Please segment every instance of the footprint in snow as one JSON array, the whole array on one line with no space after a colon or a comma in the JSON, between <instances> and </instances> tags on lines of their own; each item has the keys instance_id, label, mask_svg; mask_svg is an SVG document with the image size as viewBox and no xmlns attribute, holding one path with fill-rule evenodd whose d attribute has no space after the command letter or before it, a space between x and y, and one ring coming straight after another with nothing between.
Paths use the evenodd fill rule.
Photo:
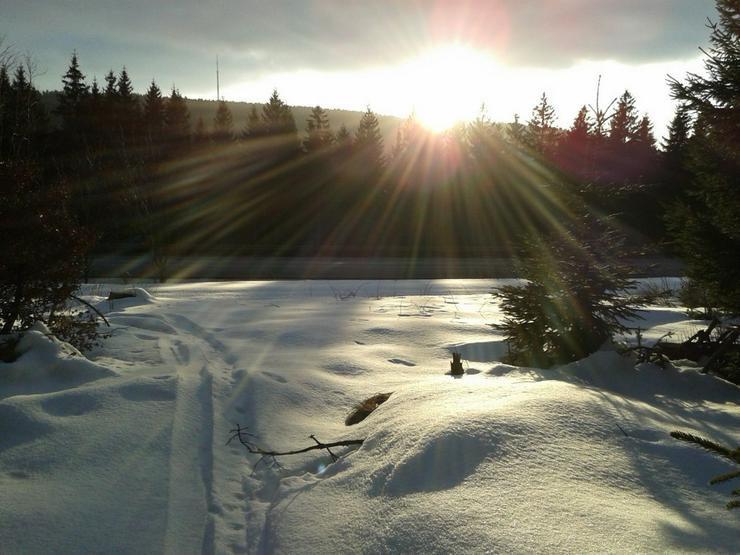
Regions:
<instances>
[{"instance_id":1,"label":"footprint in snow","mask_svg":"<svg viewBox=\"0 0 740 555\"><path fill-rule=\"evenodd\" d=\"M144 380L125 384L119 388L119 392L122 397L131 401L167 401L175 399L176 393L174 387L174 382L158 380L159 381L142 381Z\"/></svg>"},{"instance_id":2,"label":"footprint in snow","mask_svg":"<svg viewBox=\"0 0 740 555\"><path fill-rule=\"evenodd\" d=\"M400 364L402 365L411 367L416 366L416 364L412 362L404 360L403 359L393 358L394 359L389 359L388 362L395 364Z\"/></svg>"},{"instance_id":3,"label":"footprint in snow","mask_svg":"<svg viewBox=\"0 0 740 555\"><path fill-rule=\"evenodd\" d=\"M41 403L42 409L49 415L62 417L71 416L80 416L88 413L92 411L98 406L98 402L94 396L86 394L68 394L66 395L56 396L45 399Z\"/></svg>"}]
</instances>

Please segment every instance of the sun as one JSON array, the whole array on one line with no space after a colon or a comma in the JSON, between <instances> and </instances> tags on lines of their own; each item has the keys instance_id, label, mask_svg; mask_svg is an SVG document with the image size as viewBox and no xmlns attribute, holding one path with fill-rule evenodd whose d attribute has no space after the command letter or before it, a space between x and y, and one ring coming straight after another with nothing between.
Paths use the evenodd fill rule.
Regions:
<instances>
[{"instance_id":1,"label":"sun","mask_svg":"<svg viewBox=\"0 0 740 555\"><path fill-rule=\"evenodd\" d=\"M408 61L402 68L402 85L412 100L414 113L421 124L433 131L440 132L450 128L459 122L474 119L479 112L482 103L492 87L498 68L496 61L487 53L463 44L454 43L435 47Z\"/></svg>"}]
</instances>

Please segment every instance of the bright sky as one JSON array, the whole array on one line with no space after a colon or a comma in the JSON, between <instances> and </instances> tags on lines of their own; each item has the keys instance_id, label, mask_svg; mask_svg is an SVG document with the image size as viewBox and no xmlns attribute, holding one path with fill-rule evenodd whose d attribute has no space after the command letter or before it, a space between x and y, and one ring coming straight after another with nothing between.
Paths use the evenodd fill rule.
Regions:
<instances>
[{"instance_id":1,"label":"bright sky","mask_svg":"<svg viewBox=\"0 0 740 555\"><path fill-rule=\"evenodd\" d=\"M636 98L639 111L649 113L660 137L674 109L666 83L667 73L682 78L686 72L701 70L699 47L707 44L706 18L715 16L712 0L373 0L247 0L159 2L155 0L36 0L32 2L0 0L0 35L20 52L30 52L39 63L36 85L44 89L58 88L73 49L77 49L83 70L90 79L126 65L137 90L142 92L154 77L164 89L176 84L186 96L215 98L215 57L221 60L221 92L228 100L265 101L275 86L288 104L364 110L369 104L376 112L406 117L413 109L422 121L436 130L476 116L483 102L492 120L511 121L515 112L525 121L544 90L556 108L560 126L569 126L581 105L595 103L597 77L602 74L602 106L628 88Z\"/></svg>"}]
</instances>

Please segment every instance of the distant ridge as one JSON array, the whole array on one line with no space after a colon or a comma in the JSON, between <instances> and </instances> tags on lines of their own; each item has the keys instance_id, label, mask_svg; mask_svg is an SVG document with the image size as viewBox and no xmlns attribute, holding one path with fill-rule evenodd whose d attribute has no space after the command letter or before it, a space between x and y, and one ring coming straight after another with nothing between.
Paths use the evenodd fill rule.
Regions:
<instances>
[{"instance_id":1,"label":"distant ridge","mask_svg":"<svg viewBox=\"0 0 740 555\"><path fill-rule=\"evenodd\" d=\"M191 125L195 125L199 117L202 117L207 129L211 129L216 112L216 100L196 99L187 98L186 102L191 116ZM332 130L336 132L343 123L351 133L356 129L364 112L348 110L327 108L322 106L328 115ZM254 105L259 111L264 103L233 101L225 101L232 113L235 132L240 133L245 128L248 114ZM390 149L395 141L396 132L404 118L377 114L386 149ZM313 107L299 106L290 106L300 135L305 134L306 122ZM53 111L57 103L57 91L43 91L42 100L52 122L57 123ZM143 95L137 95L140 99Z\"/></svg>"}]
</instances>

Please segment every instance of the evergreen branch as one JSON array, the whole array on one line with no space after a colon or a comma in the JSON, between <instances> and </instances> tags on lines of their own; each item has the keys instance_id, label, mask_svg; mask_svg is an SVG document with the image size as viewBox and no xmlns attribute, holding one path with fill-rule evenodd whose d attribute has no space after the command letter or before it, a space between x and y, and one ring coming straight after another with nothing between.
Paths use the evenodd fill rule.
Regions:
<instances>
[{"instance_id":1,"label":"evergreen branch","mask_svg":"<svg viewBox=\"0 0 740 555\"><path fill-rule=\"evenodd\" d=\"M726 506L727 509L730 510L737 508L740 508L740 499L734 499L727 503Z\"/></svg>"},{"instance_id":2,"label":"evergreen branch","mask_svg":"<svg viewBox=\"0 0 740 555\"><path fill-rule=\"evenodd\" d=\"M740 470L735 470L715 477L710 480L710 485L714 485L720 483L736 478L740 477ZM740 490L736 490L732 492L735 495L740 494Z\"/></svg>"},{"instance_id":3,"label":"evergreen branch","mask_svg":"<svg viewBox=\"0 0 740 555\"><path fill-rule=\"evenodd\" d=\"M719 454L732 461L740 463L740 451L736 450L734 451L730 449L705 438L693 435L686 432L678 431L673 431L669 434L676 439L697 444L705 449Z\"/></svg>"}]
</instances>

